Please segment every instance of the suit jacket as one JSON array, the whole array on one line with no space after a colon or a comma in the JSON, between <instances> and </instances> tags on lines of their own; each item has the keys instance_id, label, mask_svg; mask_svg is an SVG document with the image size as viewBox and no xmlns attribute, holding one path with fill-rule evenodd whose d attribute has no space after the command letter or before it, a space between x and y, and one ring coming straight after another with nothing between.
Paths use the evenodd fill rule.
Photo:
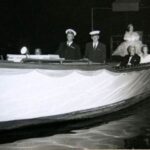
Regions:
<instances>
[{"instance_id":1,"label":"suit jacket","mask_svg":"<svg viewBox=\"0 0 150 150\"><path fill-rule=\"evenodd\" d=\"M57 52L56 53L60 55L61 58L65 58L67 60L76 60L81 58L81 55L80 48L77 44L73 43L69 46L68 46L66 42L62 42L64 43L61 43Z\"/></svg>"},{"instance_id":2,"label":"suit jacket","mask_svg":"<svg viewBox=\"0 0 150 150\"><path fill-rule=\"evenodd\" d=\"M133 55L130 61L131 65L134 66L138 65L140 62L140 55L139 57L136 53L134 56ZM128 60L129 62L130 55L127 55L123 57L120 65L120 66L124 67L122 66L126 67L128 64Z\"/></svg>"},{"instance_id":3,"label":"suit jacket","mask_svg":"<svg viewBox=\"0 0 150 150\"><path fill-rule=\"evenodd\" d=\"M102 43L99 42L96 49L93 48L93 42L89 42L91 43L87 43L86 46L85 54L85 58L87 58L93 62L97 62L104 63L106 59L106 46Z\"/></svg>"}]
</instances>

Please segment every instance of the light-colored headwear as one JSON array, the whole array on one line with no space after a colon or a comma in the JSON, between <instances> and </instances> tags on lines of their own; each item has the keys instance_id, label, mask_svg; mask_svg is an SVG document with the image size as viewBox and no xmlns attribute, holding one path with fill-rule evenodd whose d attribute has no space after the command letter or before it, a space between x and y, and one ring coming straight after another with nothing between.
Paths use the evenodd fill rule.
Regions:
<instances>
[{"instance_id":1,"label":"light-colored headwear","mask_svg":"<svg viewBox=\"0 0 150 150\"><path fill-rule=\"evenodd\" d=\"M21 55L22 53L23 55L28 53L28 48L25 46L23 46L20 51Z\"/></svg>"},{"instance_id":2,"label":"light-colored headwear","mask_svg":"<svg viewBox=\"0 0 150 150\"><path fill-rule=\"evenodd\" d=\"M94 30L96 31L92 31L88 34L93 35L99 35L100 33L100 31L98 30Z\"/></svg>"},{"instance_id":3,"label":"light-colored headwear","mask_svg":"<svg viewBox=\"0 0 150 150\"><path fill-rule=\"evenodd\" d=\"M71 33L75 36L77 35L76 31L72 29L67 29L65 32L66 34Z\"/></svg>"}]
</instances>

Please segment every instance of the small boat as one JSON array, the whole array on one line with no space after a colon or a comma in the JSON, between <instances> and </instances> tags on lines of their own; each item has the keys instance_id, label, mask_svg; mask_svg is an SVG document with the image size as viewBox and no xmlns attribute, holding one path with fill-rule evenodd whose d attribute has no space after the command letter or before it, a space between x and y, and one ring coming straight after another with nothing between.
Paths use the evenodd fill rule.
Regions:
<instances>
[{"instance_id":1,"label":"small boat","mask_svg":"<svg viewBox=\"0 0 150 150\"><path fill-rule=\"evenodd\" d=\"M50 128L50 127L54 128L57 122L57 127L63 128L60 125L68 121L79 121L87 119L90 119L112 113L129 107L149 97L150 95L150 65L138 66L138 67L122 69L116 69L110 64L105 65L95 64L49 64L32 64L10 63L4 62L0 64L0 104L0 139L3 139L6 143L5 138L11 136L16 136L17 132L22 132L22 134L26 131L31 131L31 127L36 129L36 132L43 127Z\"/></svg>"}]
</instances>

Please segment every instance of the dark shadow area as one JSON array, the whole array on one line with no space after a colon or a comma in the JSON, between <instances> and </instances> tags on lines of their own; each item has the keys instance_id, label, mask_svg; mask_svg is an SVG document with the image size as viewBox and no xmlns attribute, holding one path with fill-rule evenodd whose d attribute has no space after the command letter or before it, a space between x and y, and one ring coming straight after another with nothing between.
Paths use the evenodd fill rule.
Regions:
<instances>
[{"instance_id":1,"label":"dark shadow area","mask_svg":"<svg viewBox=\"0 0 150 150\"><path fill-rule=\"evenodd\" d=\"M81 119L76 120L59 122L53 123L49 123L33 125L15 129L16 130L6 130L0 131L0 143L8 143L16 141L22 139L32 138L39 137L45 137L57 134L70 133L73 131L71 130L82 129L86 129L106 124L112 121L116 121L127 117L135 114L142 119L143 119L143 123L146 127L150 127L150 122L148 122L148 119L150 119L150 114L149 110L150 106L150 102L149 99L147 99L126 109L121 110L113 113L98 117L93 118L89 118L80 120ZM138 148L138 145L136 145L136 140L138 143L138 139L144 137L139 135L137 138L129 140L126 139L125 142L125 148L129 148L133 146L135 141L135 144ZM146 119L145 117L146 114Z\"/></svg>"}]
</instances>

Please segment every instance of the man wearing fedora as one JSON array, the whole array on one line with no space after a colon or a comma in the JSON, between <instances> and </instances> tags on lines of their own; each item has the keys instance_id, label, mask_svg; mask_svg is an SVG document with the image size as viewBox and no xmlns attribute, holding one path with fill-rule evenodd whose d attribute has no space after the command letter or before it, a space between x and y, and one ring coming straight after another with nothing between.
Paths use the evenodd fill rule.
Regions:
<instances>
[{"instance_id":1,"label":"man wearing fedora","mask_svg":"<svg viewBox=\"0 0 150 150\"><path fill-rule=\"evenodd\" d=\"M81 56L80 47L73 41L75 37L77 34L75 30L71 29L67 29L65 32L67 37L67 41L60 44L58 51L55 53L60 54L58 55L62 58L65 58L67 60L77 60L81 58Z\"/></svg>"},{"instance_id":2,"label":"man wearing fedora","mask_svg":"<svg viewBox=\"0 0 150 150\"><path fill-rule=\"evenodd\" d=\"M89 33L91 36L92 42L87 43L86 45L85 54L85 58L88 58L90 61L100 63L105 63L106 59L106 47L103 43L99 42L99 37L100 31L96 30L98 31L92 31Z\"/></svg>"}]
</instances>

